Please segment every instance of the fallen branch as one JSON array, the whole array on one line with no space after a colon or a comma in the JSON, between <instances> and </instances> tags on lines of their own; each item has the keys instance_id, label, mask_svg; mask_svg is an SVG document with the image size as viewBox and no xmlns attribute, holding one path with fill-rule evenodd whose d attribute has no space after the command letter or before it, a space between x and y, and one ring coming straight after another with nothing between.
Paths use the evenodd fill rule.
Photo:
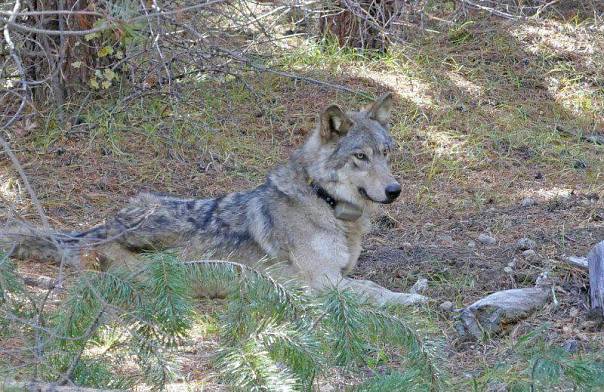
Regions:
<instances>
[{"instance_id":1,"label":"fallen branch","mask_svg":"<svg viewBox=\"0 0 604 392\"><path fill-rule=\"evenodd\" d=\"M551 282L547 279L548 275L544 274L538 278L535 287L505 290L493 293L475 302L462 310L460 316L460 320L456 323L455 327L461 338L478 340L487 338L504 330L506 326L516 322L543 307L551 297L552 291Z\"/></svg>"},{"instance_id":2,"label":"fallen branch","mask_svg":"<svg viewBox=\"0 0 604 392\"><path fill-rule=\"evenodd\" d=\"M461 0L461 2L471 7L485 11L497 16L508 19L513 20L525 19L525 17L517 15L513 15L496 9L479 4L469 0Z\"/></svg>"},{"instance_id":3,"label":"fallen branch","mask_svg":"<svg viewBox=\"0 0 604 392\"><path fill-rule=\"evenodd\" d=\"M126 25L148 20L149 17L160 16L165 16L184 13L199 9L208 7L219 3L223 3L226 0L210 0L206 2L176 9L156 12L121 20L117 19L110 19L93 28L84 30L55 30L43 29L21 24L15 22L14 18L19 13L13 13L3 12L0 16L8 14L11 18L3 20L6 26L18 31L29 33L44 34L52 36L84 36L90 34L97 33L113 29L122 25ZM57 11L52 12L57 14Z\"/></svg>"},{"instance_id":4,"label":"fallen branch","mask_svg":"<svg viewBox=\"0 0 604 392\"><path fill-rule=\"evenodd\" d=\"M564 257L562 260L567 263L580 268L587 270L588 268L588 262L587 258L583 257L571 256L567 256L569 257Z\"/></svg>"},{"instance_id":5,"label":"fallen branch","mask_svg":"<svg viewBox=\"0 0 604 392\"><path fill-rule=\"evenodd\" d=\"M216 51L225 55L234 61L251 68L259 72L271 73L283 77L290 78L295 80L326 87L346 92L368 98L372 98L370 95L362 91L355 90L342 85L329 82L278 70L272 68L257 64L243 55L232 50L220 47L214 47ZM187 30L196 37L200 41L204 39L202 34L190 26L186 25L182 25L173 20L172 22Z\"/></svg>"},{"instance_id":6,"label":"fallen branch","mask_svg":"<svg viewBox=\"0 0 604 392\"><path fill-rule=\"evenodd\" d=\"M589 293L590 291L591 309L597 311L604 317L604 241L600 241L590 252L587 257L589 269L589 274L590 286Z\"/></svg>"}]
</instances>

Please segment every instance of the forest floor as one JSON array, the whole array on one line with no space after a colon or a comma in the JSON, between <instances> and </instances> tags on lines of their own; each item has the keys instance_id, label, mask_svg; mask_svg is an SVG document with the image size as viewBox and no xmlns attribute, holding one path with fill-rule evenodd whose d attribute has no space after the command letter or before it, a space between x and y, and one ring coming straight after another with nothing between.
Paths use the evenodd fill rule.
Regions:
<instances>
[{"instance_id":1,"label":"forest floor","mask_svg":"<svg viewBox=\"0 0 604 392\"><path fill-rule=\"evenodd\" d=\"M585 256L592 246L604 239L604 147L579 138L583 134L604 134L604 33L580 24L540 21L516 24L490 21L469 23L442 34L425 33L383 55L367 56L309 43L276 59L273 66L376 95L390 90L396 96L392 132L400 147L393 161L393 171L404 186L398 202L382 208L372 232L364 240L364 251L353 276L370 279L393 290L406 291L421 277L429 279L426 294L436 301L418 312L445 341L445 365L455 389L466 389L471 385L486 386L497 365L510 354L518 337L547 324L547 341L560 346L575 340L580 352L604 351L604 325L588 316L587 273L562 261L566 255ZM178 101L157 94L125 102L110 94L95 99L81 112L81 123L59 128L52 115L23 127L12 143L53 226L81 230L114 214L130 197L145 189L185 196L204 197L258 186L270 169L286 159L314 126L316 113L332 102L351 109L368 102L359 96L268 74L250 74L245 85L238 80L206 81L180 86ZM494 291L533 286L537 275L546 270L554 281L557 304L552 303L511 327L501 336L485 342L461 342L454 331L454 314L438 309L441 302L451 300L458 309ZM211 369L207 356L213 341L200 338L181 360L185 381L203 381ZM17 176L7 160L0 161L0 192L18 202L22 218L36 218L24 192L10 183ZM526 258L514 245L523 236L536 241L535 254ZM48 274L51 266L19 263L21 270ZM488 246L476 240L482 232L493 236L497 243ZM219 312L220 302L207 301L202 306L211 313ZM342 390L350 381L338 380L330 390ZM522 206L525 198L532 198L535 204Z\"/></svg>"}]
</instances>

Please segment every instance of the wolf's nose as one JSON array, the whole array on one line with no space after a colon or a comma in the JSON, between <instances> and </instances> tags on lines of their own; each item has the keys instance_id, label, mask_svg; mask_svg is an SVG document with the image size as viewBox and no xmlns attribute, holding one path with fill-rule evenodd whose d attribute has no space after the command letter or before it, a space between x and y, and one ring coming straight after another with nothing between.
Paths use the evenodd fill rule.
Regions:
<instances>
[{"instance_id":1,"label":"wolf's nose","mask_svg":"<svg viewBox=\"0 0 604 392\"><path fill-rule=\"evenodd\" d=\"M391 201L395 199L399 196L401 192L401 188L400 184L396 183L394 183L389 185L385 188L385 192L387 197L389 201Z\"/></svg>"}]
</instances>

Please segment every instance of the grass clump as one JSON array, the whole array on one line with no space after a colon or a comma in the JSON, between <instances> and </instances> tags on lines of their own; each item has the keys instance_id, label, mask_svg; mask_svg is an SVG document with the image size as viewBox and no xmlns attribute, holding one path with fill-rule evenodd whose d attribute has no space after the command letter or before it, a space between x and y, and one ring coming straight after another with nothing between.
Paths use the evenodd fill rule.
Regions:
<instances>
[{"instance_id":1,"label":"grass clump","mask_svg":"<svg viewBox=\"0 0 604 392\"><path fill-rule=\"evenodd\" d=\"M548 324L520 337L505 356L506 360L497 365L483 372L483 374L472 381L475 390L481 390L491 384L497 384L506 385L509 391L528 391L575 390L596 391L604 388L604 358L601 353L585 354L574 353L560 345L549 342L547 337L549 328Z\"/></svg>"}]
</instances>

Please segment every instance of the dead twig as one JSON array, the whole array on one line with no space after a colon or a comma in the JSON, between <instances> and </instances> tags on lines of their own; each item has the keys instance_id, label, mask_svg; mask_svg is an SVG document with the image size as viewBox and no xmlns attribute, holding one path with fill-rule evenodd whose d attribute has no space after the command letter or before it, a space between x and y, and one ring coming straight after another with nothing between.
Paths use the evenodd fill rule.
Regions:
<instances>
[{"instance_id":1,"label":"dead twig","mask_svg":"<svg viewBox=\"0 0 604 392\"><path fill-rule=\"evenodd\" d=\"M5 26L22 32L42 34L53 36L83 36L117 28L121 25L126 24L132 24L147 20L151 17L162 16L164 17L170 15L183 13L209 7L209 6L225 2L227 0L209 0L206 2L173 10L156 12L127 19L120 20L116 19L107 21L94 28L82 30L67 30L63 31L37 28L16 23L14 18L12 19L5 20Z\"/></svg>"},{"instance_id":2,"label":"dead twig","mask_svg":"<svg viewBox=\"0 0 604 392\"><path fill-rule=\"evenodd\" d=\"M512 20L519 20L524 19L524 16L514 15L501 11L491 7L484 6L469 0L461 0L462 3L474 8L479 9L500 17Z\"/></svg>"}]
</instances>

